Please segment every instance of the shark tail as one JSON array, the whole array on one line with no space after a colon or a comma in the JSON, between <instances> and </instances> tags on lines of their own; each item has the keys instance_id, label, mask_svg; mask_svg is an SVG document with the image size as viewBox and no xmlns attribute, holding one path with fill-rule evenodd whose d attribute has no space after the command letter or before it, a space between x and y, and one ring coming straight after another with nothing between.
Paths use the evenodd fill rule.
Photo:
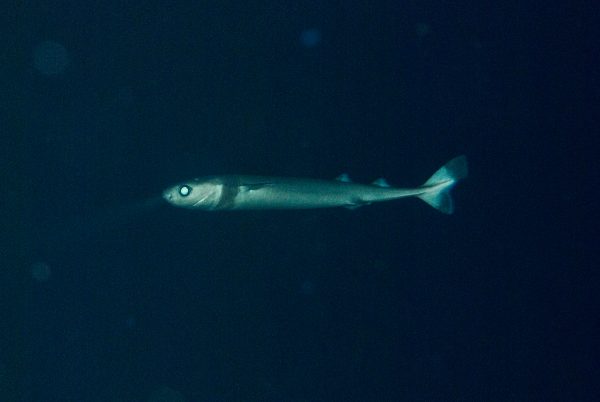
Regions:
<instances>
[{"instance_id":1,"label":"shark tail","mask_svg":"<svg viewBox=\"0 0 600 402\"><path fill-rule=\"evenodd\" d=\"M438 170L426 181L422 187L426 191L417 197L443 213L452 214L454 210L454 206L450 191L457 181L467 177L468 173L468 169L466 156L462 155L453 159L448 162Z\"/></svg>"}]
</instances>

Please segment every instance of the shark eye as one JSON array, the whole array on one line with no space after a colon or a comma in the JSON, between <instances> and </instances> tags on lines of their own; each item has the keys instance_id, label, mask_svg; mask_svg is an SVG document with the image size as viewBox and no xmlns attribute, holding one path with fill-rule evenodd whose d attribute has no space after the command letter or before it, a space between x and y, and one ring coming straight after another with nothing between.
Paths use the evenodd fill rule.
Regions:
<instances>
[{"instance_id":1,"label":"shark eye","mask_svg":"<svg viewBox=\"0 0 600 402\"><path fill-rule=\"evenodd\" d=\"M182 185L179 189L179 193L182 197L186 197L187 196L191 193L192 189L190 186L186 185Z\"/></svg>"}]
</instances>

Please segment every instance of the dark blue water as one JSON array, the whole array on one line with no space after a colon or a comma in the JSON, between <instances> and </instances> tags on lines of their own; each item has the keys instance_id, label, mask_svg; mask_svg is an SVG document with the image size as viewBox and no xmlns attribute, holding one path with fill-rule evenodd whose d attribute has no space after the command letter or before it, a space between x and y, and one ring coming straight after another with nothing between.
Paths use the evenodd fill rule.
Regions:
<instances>
[{"instance_id":1,"label":"dark blue water","mask_svg":"<svg viewBox=\"0 0 600 402\"><path fill-rule=\"evenodd\" d=\"M192 2L33 2L25 18L27 121L24 138L27 218L25 300L21 314L21 401L359 401L592 400L596 396L598 312L594 302L598 275L591 253L595 232L584 209L597 203L587 198L593 164L585 142L594 121L586 112L593 98L593 34L583 8L551 2L366 2L352 1ZM360 183L383 177L395 185L418 186L450 158L465 153L470 161L470 177L455 188L456 214L446 217L418 200L403 200L356 209L226 213L191 212L147 201L181 179L210 174L234 173L332 178L344 172Z\"/></svg>"}]
</instances>

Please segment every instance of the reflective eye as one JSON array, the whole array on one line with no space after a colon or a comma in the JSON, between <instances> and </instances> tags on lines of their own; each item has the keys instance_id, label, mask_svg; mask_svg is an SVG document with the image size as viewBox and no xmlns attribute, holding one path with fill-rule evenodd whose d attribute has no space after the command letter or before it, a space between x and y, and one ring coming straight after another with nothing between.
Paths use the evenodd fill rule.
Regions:
<instances>
[{"instance_id":1,"label":"reflective eye","mask_svg":"<svg viewBox=\"0 0 600 402\"><path fill-rule=\"evenodd\" d=\"M179 194L183 197L184 197L188 196L191 192L192 191L191 187L187 186L188 185L184 185L179 188Z\"/></svg>"}]
</instances>

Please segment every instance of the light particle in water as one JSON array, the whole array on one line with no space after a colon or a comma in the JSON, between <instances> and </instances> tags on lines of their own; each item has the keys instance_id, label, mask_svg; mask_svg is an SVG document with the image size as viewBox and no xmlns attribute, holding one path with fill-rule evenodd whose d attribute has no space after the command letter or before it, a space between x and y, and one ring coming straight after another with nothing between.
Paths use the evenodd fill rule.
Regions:
<instances>
[{"instance_id":1,"label":"light particle in water","mask_svg":"<svg viewBox=\"0 0 600 402\"><path fill-rule=\"evenodd\" d=\"M167 386L163 386L154 390L150 395L147 400L149 402L185 402L186 400L183 395L179 392Z\"/></svg>"},{"instance_id":2,"label":"light particle in water","mask_svg":"<svg viewBox=\"0 0 600 402\"><path fill-rule=\"evenodd\" d=\"M432 33L432 30L430 25L426 23L418 23L416 24L415 25L415 31L418 37L422 38Z\"/></svg>"},{"instance_id":3,"label":"light particle in water","mask_svg":"<svg viewBox=\"0 0 600 402\"><path fill-rule=\"evenodd\" d=\"M33 53L33 60L35 68L41 73L45 75L56 75L62 73L69 64L70 61L68 52L64 46L59 43L52 41L43 41L34 48Z\"/></svg>"},{"instance_id":4,"label":"light particle in water","mask_svg":"<svg viewBox=\"0 0 600 402\"><path fill-rule=\"evenodd\" d=\"M302 294L306 296L310 296L314 294L315 290L315 285L312 281L308 280L305 280L301 285L300 290Z\"/></svg>"},{"instance_id":5,"label":"light particle in water","mask_svg":"<svg viewBox=\"0 0 600 402\"><path fill-rule=\"evenodd\" d=\"M311 48L316 46L320 43L321 39L321 31L315 28L310 28L312 29L307 29L301 32L300 39L302 45L308 48Z\"/></svg>"},{"instance_id":6,"label":"light particle in water","mask_svg":"<svg viewBox=\"0 0 600 402\"><path fill-rule=\"evenodd\" d=\"M135 317L131 316L126 319L125 324L128 329L131 329L135 327L136 325L136 321Z\"/></svg>"},{"instance_id":7,"label":"light particle in water","mask_svg":"<svg viewBox=\"0 0 600 402\"><path fill-rule=\"evenodd\" d=\"M44 282L48 281L51 275L51 270L48 264L41 262L37 262L31 265L31 274L34 279L39 282Z\"/></svg>"}]
</instances>

